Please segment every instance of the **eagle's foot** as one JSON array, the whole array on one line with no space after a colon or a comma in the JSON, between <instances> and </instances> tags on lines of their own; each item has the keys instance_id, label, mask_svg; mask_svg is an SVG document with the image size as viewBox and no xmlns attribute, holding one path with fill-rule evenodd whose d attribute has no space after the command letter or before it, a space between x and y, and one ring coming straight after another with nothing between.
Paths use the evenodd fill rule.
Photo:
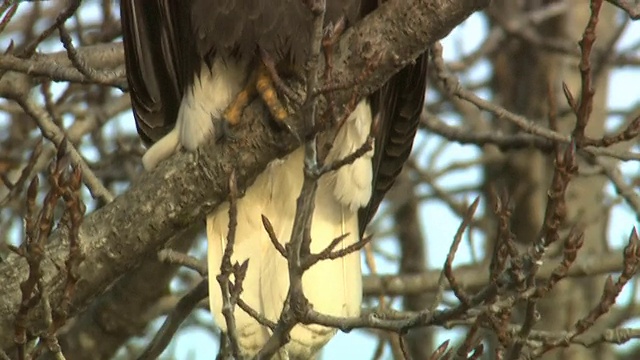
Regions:
<instances>
[{"instance_id":1,"label":"eagle's foot","mask_svg":"<svg viewBox=\"0 0 640 360\"><path fill-rule=\"evenodd\" d=\"M297 106L302 106L302 102L298 95L294 93L292 89L286 85L280 77L272 60L266 52L262 52L262 61L261 65L257 71L256 80L256 88L261 98L269 110L275 124L279 129L297 137L297 135L288 121L290 118L289 114L282 102L281 99L285 98L293 103Z\"/></svg>"},{"instance_id":2,"label":"eagle's foot","mask_svg":"<svg viewBox=\"0 0 640 360\"><path fill-rule=\"evenodd\" d=\"M256 95L256 91L255 76L252 76L244 87L233 99L222 114L222 120L215 117L212 120L214 124L216 136L216 141L220 142L227 141L233 141L237 140L237 136L233 132L232 127L233 127L240 123L244 110Z\"/></svg>"},{"instance_id":3,"label":"eagle's foot","mask_svg":"<svg viewBox=\"0 0 640 360\"><path fill-rule=\"evenodd\" d=\"M276 125L286 131L292 132L291 127L285 122L289 118L289 114L280 99L278 90L282 81L276 73L271 72L276 69L271 69L262 61L257 68L253 72L243 89L235 96L222 115L222 119L213 118L213 120L217 136L216 141L233 141L238 139L233 132L233 127L240 123L242 117L245 109L258 94L267 107Z\"/></svg>"},{"instance_id":4,"label":"eagle's foot","mask_svg":"<svg viewBox=\"0 0 640 360\"><path fill-rule=\"evenodd\" d=\"M267 107L274 120L278 125L287 127L285 120L289 117L288 113L280 99L277 91L274 76L278 76L275 73L273 76L263 61L257 71L256 82L255 87L261 98Z\"/></svg>"},{"instance_id":5,"label":"eagle's foot","mask_svg":"<svg viewBox=\"0 0 640 360\"><path fill-rule=\"evenodd\" d=\"M215 140L218 143L229 142L233 142L237 141L238 137L237 137L231 127L235 124L225 116L222 117L224 118L220 119L213 118L212 121L214 125L216 135Z\"/></svg>"}]
</instances>

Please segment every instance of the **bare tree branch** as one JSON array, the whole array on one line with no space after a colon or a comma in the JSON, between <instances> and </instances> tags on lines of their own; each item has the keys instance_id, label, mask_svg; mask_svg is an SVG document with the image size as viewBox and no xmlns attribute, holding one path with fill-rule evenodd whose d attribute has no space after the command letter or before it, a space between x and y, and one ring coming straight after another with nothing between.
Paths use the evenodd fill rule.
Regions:
<instances>
[{"instance_id":1,"label":"bare tree branch","mask_svg":"<svg viewBox=\"0 0 640 360\"><path fill-rule=\"evenodd\" d=\"M365 296L378 296L383 294L392 296L418 294L437 291L438 287L439 270L431 270L420 274L365 276L363 282L363 289ZM582 254L568 271L567 276L572 277L589 277L595 275L622 271L623 265L620 260L620 254L615 252L594 255ZM486 265L474 265L457 267L453 272L455 276L461 283L462 287L469 290L479 288L487 284ZM561 259L554 261L548 260L541 266L536 275L539 280L544 280L550 277Z\"/></svg>"}]
</instances>

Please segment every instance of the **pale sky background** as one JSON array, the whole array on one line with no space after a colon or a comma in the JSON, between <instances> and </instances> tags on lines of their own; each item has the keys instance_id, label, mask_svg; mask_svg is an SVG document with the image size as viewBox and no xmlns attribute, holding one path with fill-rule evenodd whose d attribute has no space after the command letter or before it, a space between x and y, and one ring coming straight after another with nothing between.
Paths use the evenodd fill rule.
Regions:
<instances>
[{"instance_id":1,"label":"pale sky background","mask_svg":"<svg viewBox=\"0 0 640 360\"><path fill-rule=\"evenodd\" d=\"M422 219L422 229L428 242L428 262L430 267L439 269L444 262L450 243L459 224L459 219L451 212L447 206L437 201L430 201L420 208ZM446 60L454 60L475 50L487 34L487 24L483 16L476 14L463 23L442 41ZM326 347L322 359L371 359L378 339L363 334L356 330L348 334L338 333ZM214 358L218 347L216 338L204 331L187 329L174 339L168 350L175 354L178 359L201 360ZM640 102L640 72L637 68L617 70L613 72L609 88L611 108L621 109L628 108ZM621 247L625 243L633 226L637 226L637 220L626 204L614 207L608 233L612 247ZM443 168L454 162L472 159L479 154L479 148L451 143L435 165L435 168ZM479 167L466 170L460 170L441 178L436 182L444 189L455 188L465 184L480 183L482 174ZM114 134L135 131L132 115L128 113L115 121L111 121L105 128L105 134ZM629 25L622 40L619 44L619 48L624 49L637 45L640 40L640 22ZM460 79L474 82L488 78L491 74L490 64L485 60L477 63L467 77ZM438 136L427 135L416 138L416 147L426 143L427 150L423 152L421 158L426 159L444 140ZM99 15L100 10L93 1L85 1L84 10L81 14L81 18L86 21ZM463 242L456 258L457 265L471 262L469 242ZM396 273L395 265L379 259L377 263L380 273ZM382 240L377 243L387 251L398 254L395 240ZM620 167L626 173L638 172L640 164L627 162ZM440 332L437 342L439 343L462 332L456 330ZM53 42L51 47L44 45L38 50L46 52L61 49L60 43ZM481 256L482 246L480 237L476 235L474 245L476 253ZM200 311L199 316L206 320L209 316L208 312ZM453 114L447 121L455 123L460 120ZM620 299L628 299L632 295L627 292L622 293ZM98 154L83 152L90 160ZM21 11L28 11L30 4L22 4ZM391 356L387 348L384 358L388 360ZM610 195L615 195L610 185L607 189ZM154 326L159 327L162 319L155 322ZM487 92L479 94L488 99ZM468 202L472 201L473 197L469 195Z\"/></svg>"}]
</instances>

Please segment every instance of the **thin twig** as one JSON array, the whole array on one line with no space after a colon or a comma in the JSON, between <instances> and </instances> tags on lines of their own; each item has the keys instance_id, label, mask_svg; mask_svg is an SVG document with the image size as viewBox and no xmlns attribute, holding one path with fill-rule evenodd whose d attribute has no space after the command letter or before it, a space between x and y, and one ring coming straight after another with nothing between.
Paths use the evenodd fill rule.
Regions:
<instances>
[{"instance_id":1,"label":"thin twig","mask_svg":"<svg viewBox=\"0 0 640 360\"><path fill-rule=\"evenodd\" d=\"M313 134L304 142L304 177L301 191L296 204L296 210L287 255L289 274L289 290L283 305L283 309L272 335L257 355L256 358L269 358L289 341L289 333L299 321L300 314L309 308L308 300L304 297L302 286L302 276L304 271L303 262L304 257L309 253L311 225L314 210L319 170L317 152L317 135L311 130L315 129L316 119L316 99L313 95L313 89L315 89L319 73L319 61L326 4L325 0L308 0L308 5L313 15L313 27L314 31L310 47L310 56L308 62L306 97L303 109L307 133Z\"/></svg>"},{"instance_id":2,"label":"thin twig","mask_svg":"<svg viewBox=\"0 0 640 360\"><path fill-rule=\"evenodd\" d=\"M197 306L199 302L206 298L208 294L208 279L204 278L197 286L192 289L180 299L172 311L170 312L151 342L147 346L143 353L138 358L138 360L148 360L157 359L167 346L181 325Z\"/></svg>"},{"instance_id":3,"label":"thin twig","mask_svg":"<svg viewBox=\"0 0 640 360\"><path fill-rule=\"evenodd\" d=\"M226 325L226 332L231 348L232 354L235 359L239 359L241 354L238 342L238 336L236 332L235 311L236 299L241 294L232 292L238 285L241 289L241 284L243 279L235 269L231 262L236 238L237 220L238 215L237 204L237 186L235 170L230 173L229 182L229 219L227 240L220 266L220 274L216 278L221 287L222 301L222 313L225 319ZM231 284L231 275L234 275L235 284ZM243 265L245 269L249 262L246 259Z\"/></svg>"},{"instance_id":4,"label":"thin twig","mask_svg":"<svg viewBox=\"0 0 640 360\"><path fill-rule=\"evenodd\" d=\"M27 114L31 116L41 129L43 136L52 142L59 148L64 141L66 144L66 148L73 163L79 166L82 171L84 182L94 198L99 198L108 203L113 201L114 197L104 186L101 181L94 173L76 148L70 143L66 139L64 132L55 124L46 111L35 104L35 102L25 97L14 99L23 109Z\"/></svg>"},{"instance_id":5,"label":"thin twig","mask_svg":"<svg viewBox=\"0 0 640 360\"><path fill-rule=\"evenodd\" d=\"M176 264L193 270L198 272L203 277L207 276L207 264L194 257L187 254L170 249L163 249L158 252L158 257L159 261L164 262L170 264Z\"/></svg>"}]
</instances>

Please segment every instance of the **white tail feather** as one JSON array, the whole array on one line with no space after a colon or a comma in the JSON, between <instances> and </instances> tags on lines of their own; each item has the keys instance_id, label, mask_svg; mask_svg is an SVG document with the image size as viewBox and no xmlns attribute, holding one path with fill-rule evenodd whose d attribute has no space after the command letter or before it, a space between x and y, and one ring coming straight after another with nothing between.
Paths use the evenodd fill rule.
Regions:
<instances>
[{"instance_id":1,"label":"white tail feather","mask_svg":"<svg viewBox=\"0 0 640 360\"><path fill-rule=\"evenodd\" d=\"M179 136L177 128L174 129L150 147L145 153L142 158L143 167L148 171L156 167L158 163L174 154L179 147Z\"/></svg>"},{"instance_id":2,"label":"white tail feather","mask_svg":"<svg viewBox=\"0 0 640 360\"><path fill-rule=\"evenodd\" d=\"M302 186L303 174L303 150L299 149L284 159L272 162L238 202L238 224L232 262L250 260L243 286L242 299L273 322L278 320L289 285L287 262L272 245L261 223L262 213L270 219L280 243L289 241L295 213L296 200ZM149 170L174 153L181 146L192 152L215 133L214 120L219 119L221 114L246 81L246 65L216 59L211 70L204 65L192 88L186 92L182 100L175 128L147 151L143 158L144 167ZM311 250L315 253L322 251L337 237L348 234L339 247L344 248L359 240L357 209L367 203L371 194L372 165L370 152L353 163L323 177L318 188L311 232ZM318 312L337 316L354 316L359 314L361 301L361 274L359 253L353 253L338 259L320 261L303 275L303 291ZM221 312L222 304L221 292L216 277L219 273L228 230L228 204L223 204L207 217L209 284L211 311L217 323L224 331L226 324ZM371 127L371 112L367 102L363 101L357 107L337 136L327 161L338 160L350 154L364 143ZM291 341L285 348L290 359L311 359L333 335L336 330L316 325L298 325L291 331ZM243 311L237 309L235 315L239 344L245 355L254 356L269 338L269 331Z\"/></svg>"},{"instance_id":3,"label":"white tail feather","mask_svg":"<svg viewBox=\"0 0 640 360\"><path fill-rule=\"evenodd\" d=\"M288 290L289 279L287 262L272 245L261 223L262 213L269 219L280 242L284 244L289 241L295 213L295 206L303 181L303 149L298 149L284 159L272 162L238 202L238 224L232 261L241 262L249 258L249 267L244 283L241 298L254 309L273 321L278 319ZM357 215L357 208L368 201L371 193L371 160L369 155L322 178L318 187L311 231L311 251L317 253L325 249L334 238L349 233L338 248L343 248L357 242L359 233ZM360 255L356 252L335 260L325 260L316 264L303 275L303 291L318 312L337 316L354 316L359 314L361 302L361 282ZM222 303L220 287L215 278L219 271L228 229L228 204L224 204L207 218L207 234L209 241L208 261L210 276L210 306L217 324L224 329L226 324L221 312ZM362 102L341 131L327 159L340 159L361 146L369 132L371 114L367 103ZM310 359L335 335L335 330L317 325L298 325L291 331L291 342L285 347L290 359ZM239 341L245 355L253 356L269 338L269 332L241 310L236 310L236 324L240 337Z\"/></svg>"}]
</instances>

